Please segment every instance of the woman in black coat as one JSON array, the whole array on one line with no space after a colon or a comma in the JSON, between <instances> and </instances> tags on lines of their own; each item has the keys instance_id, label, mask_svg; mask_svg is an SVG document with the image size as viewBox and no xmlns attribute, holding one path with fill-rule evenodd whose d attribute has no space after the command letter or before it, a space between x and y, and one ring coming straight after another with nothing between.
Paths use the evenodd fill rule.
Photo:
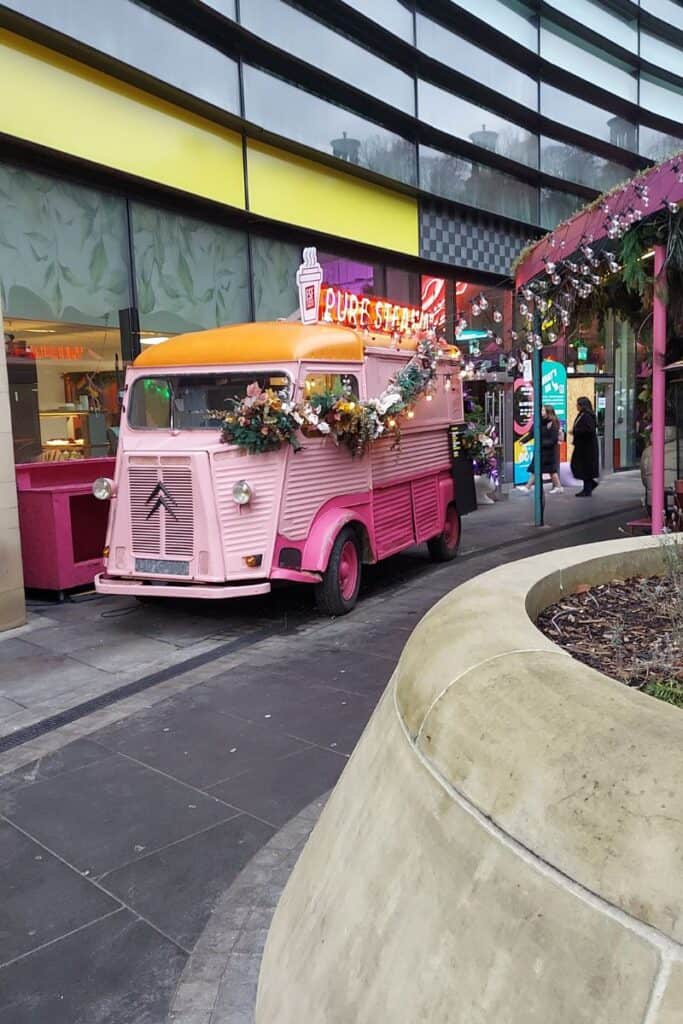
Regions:
<instances>
[{"instance_id":1,"label":"woman in black coat","mask_svg":"<svg viewBox=\"0 0 683 1024\"><path fill-rule=\"evenodd\" d=\"M542 409L541 430L541 469L542 477L547 475L551 477L552 484L551 493L561 493L563 489L561 485L559 474L559 446L560 424L553 408L547 406ZM518 490L530 492L534 485L536 458L535 452L528 469L529 476L527 484L517 488Z\"/></svg>"},{"instance_id":2,"label":"woman in black coat","mask_svg":"<svg viewBox=\"0 0 683 1024\"><path fill-rule=\"evenodd\" d=\"M583 481L583 489L577 493L576 497L589 497L598 485L599 467L599 457L597 431L597 423L591 402L587 397L580 397L577 402L577 415L573 427L573 435L574 449L571 460L571 473L577 479Z\"/></svg>"}]
</instances>

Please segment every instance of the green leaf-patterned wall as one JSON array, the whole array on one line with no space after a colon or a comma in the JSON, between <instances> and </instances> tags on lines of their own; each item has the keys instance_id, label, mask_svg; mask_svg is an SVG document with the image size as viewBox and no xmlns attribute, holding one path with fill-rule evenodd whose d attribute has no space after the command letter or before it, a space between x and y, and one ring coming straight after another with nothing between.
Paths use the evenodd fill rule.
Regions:
<instances>
[{"instance_id":1,"label":"green leaf-patterned wall","mask_svg":"<svg viewBox=\"0 0 683 1024\"><path fill-rule=\"evenodd\" d=\"M300 247L292 244L267 238L252 236L252 265L254 296L254 315L256 320L271 320L288 317L298 309L298 295L296 283L296 271L301 262L302 256Z\"/></svg>"},{"instance_id":2,"label":"green leaf-patterned wall","mask_svg":"<svg viewBox=\"0 0 683 1024\"><path fill-rule=\"evenodd\" d=\"M89 324L118 324L118 310L130 305L124 201L108 194L16 167L0 164L0 283L6 314L10 317L51 320Z\"/></svg>"},{"instance_id":3,"label":"green leaf-patterned wall","mask_svg":"<svg viewBox=\"0 0 683 1024\"><path fill-rule=\"evenodd\" d=\"M246 234L241 232L133 202L131 207L140 322L141 330L176 333L250 320Z\"/></svg>"}]
</instances>

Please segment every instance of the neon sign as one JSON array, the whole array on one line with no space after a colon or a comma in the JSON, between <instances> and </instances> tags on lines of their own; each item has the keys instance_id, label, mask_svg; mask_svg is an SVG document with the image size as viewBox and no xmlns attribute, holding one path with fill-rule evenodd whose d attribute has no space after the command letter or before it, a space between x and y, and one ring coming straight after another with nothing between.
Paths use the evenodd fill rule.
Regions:
<instances>
[{"instance_id":1,"label":"neon sign","mask_svg":"<svg viewBox=\"0 0 683 1024\"><path fill-rule=\"evenodd\" d=\"M431 315L432 319L432 326L439 330L445 328L446 320L446 279L423 275L421 283L421 303L422 311Z\"/></svg>"},{"instance_id":2,"label":"neon sign","mask_svg":"<svg viewBox=\"0 0 683 1024\"><path fill-rule=\"evenodd\" d=\"M406 306L372 296L360 295L344 290L325 285L321 288L320 299L320 321L341 324L378 333L403 332L416 329L426 329L432 326L433 320L432 316L418 307Z\"/></svg>"}]
</instances>

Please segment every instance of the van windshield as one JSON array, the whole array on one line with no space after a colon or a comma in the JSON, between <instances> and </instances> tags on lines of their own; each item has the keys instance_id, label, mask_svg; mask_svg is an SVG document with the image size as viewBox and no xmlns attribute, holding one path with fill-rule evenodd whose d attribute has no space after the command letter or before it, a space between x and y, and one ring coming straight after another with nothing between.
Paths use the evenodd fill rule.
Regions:
<instances>
[{"instance_id":1,"label":"van windshield","mask_svg":"<svg viewBox=\"0 0 683 1024\"><path fill-rule=\"evenodd\" d=\"M223 414L231 409L233 402L243 399L250 384L257 383L263 389L271 389L290 397L292 388L291 379L284 372L264 370L258 373L235 372L216 374L187 374L143 377L134 381L128 406L128 421L130 426L137 429L220 429Z\"/></svg>"}]
</instances>

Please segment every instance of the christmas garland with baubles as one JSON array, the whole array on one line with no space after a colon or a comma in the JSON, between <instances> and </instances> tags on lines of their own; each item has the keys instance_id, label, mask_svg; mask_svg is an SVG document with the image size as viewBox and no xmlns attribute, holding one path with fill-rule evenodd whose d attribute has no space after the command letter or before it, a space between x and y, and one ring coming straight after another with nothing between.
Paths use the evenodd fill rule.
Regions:
<instances>
[{"instance_id":1,"label":"christmas garland with baubles","mask_svg":"<svg viewBox=\"0 0 683 1024\"><path fill-rule=\"evenodd\" d=\"M222 425L221 440L227 444L235 445L245 453L258 454L277 450L287 443L296 451L300 449L299 431L331 437L337 445L347 447L353 456L363 456L372 441L390 435L397 445L400 440L400 426L403 416L412 417L415 403L430 392L435 380L440 347L432 330L419 338L415 354L395 375L379 397L361 402L348 393L342 395L325 393L297 402L291 401L287 393L261 389L257 382L250 385L243 400L234 400L230 411L221 413Z\"/></svg>"}]
</instances>

